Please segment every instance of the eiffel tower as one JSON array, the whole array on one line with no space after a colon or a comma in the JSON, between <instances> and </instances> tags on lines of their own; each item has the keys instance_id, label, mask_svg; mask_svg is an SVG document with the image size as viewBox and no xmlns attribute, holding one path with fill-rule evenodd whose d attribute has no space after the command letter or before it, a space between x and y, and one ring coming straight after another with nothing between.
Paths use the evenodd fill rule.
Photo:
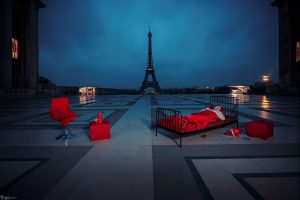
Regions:
<instances>
[{"instance_id":1,"label":"eiffel tower","mask_svg":"<svg viewBox=\"0 0 300 200\"><path fill-rule=\"evenodd\" d=\"M141 87L140 90L141 93L146 94L150 93L157 94L160 92L160 89L158 81L156 80L154 66L153 68L152 50L152 41L151 43L152 34L149 28L148 37L148 57L145 77ZM152 80L149 80L149 76L151 75L152 76Z\"/></svg>"}]
</instances>

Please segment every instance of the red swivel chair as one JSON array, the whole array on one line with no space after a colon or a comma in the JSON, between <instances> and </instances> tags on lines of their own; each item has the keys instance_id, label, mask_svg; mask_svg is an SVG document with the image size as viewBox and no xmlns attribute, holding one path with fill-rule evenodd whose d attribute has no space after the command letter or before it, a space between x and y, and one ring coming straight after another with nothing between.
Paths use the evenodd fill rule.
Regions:
<instances>
[{"instance_id":1,"label":"red swivel chair","mask_svg":"<svg viewBox=\"0 0 300 200\"><path fill-rule=\"evenodd\" d=\"M76 117L76 113L70 110L70 103L68 98L66 97L62 97L60 98L52 98L51 104L50 107L50 118L56 121L59 121L64 127L64 133L56 137L56 139L61 139L59 138L66 139L70 139L74 137L75 137L75 135L71 133L71 129L69 127L68 129L68 124L73 121L74 121Z\"/></svg>"}]
</instances>

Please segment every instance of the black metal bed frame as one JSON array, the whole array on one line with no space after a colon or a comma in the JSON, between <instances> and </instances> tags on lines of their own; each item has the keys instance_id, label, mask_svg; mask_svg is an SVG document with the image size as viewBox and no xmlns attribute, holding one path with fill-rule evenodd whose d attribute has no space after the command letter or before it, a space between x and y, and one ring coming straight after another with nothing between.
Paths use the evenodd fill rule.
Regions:
<instances>
[{"instance_id":1,"label":"black metal bed frame","mask_svg":"<svg viewBox=\"0 0 300 200\"><path fill-rule=\"evenodd\" d=\"M154 123L156 131L156 137L157 135L157 131L158 127L162 128L169 131L179 134L180 142L179 147L183 146L182 145L182 137L192 134L199 133L215 128L225 126L231 124L236 123L236 127L238 127L238 99L234 97L224 96L210 96L209 101L204 108L209 108L213 106L220 106L225 109L225 118L224 123L219 125L207 128L201 130L197 130L197 125L193 122L192 122L185 118L183 118L181 111L173 109L167 108L162 108L160 107L156 109L155 121ZM183 125L194 126L196 131L188 132L182 132L183 128ZM173 120L165 120L163 125L158 123L162 120L166 119L170 119L170 117L173 117ZM226 116L233 116L235 120L228 121ZM153 118L152 121L153 123Z\"/></svg>"}]
</instances>

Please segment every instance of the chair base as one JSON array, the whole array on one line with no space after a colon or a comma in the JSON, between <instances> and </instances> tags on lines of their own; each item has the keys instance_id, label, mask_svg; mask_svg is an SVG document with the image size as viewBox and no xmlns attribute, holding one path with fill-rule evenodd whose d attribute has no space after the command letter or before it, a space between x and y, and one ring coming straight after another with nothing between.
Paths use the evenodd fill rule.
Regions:
<instances>
[{"instance_id":1,"label":"chair base","mask_svg":"<svg viewBox=\"0 0 300 200\"><path fill-rule=\"evenodd\" d=\"M60 135L55 138L57 140L61 139L63 140L72 139L76 137L76 136L77 135L72 133L72 128L66 127L65 126L64 132Z\"/></svg>"}]
</instances>

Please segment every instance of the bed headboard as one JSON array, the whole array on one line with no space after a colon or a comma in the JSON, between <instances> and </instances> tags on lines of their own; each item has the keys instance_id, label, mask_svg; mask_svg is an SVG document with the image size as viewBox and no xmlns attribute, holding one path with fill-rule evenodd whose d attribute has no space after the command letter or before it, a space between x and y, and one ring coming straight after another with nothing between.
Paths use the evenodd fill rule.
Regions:
<instances>
[{"instance_id":1,"label":"bed headboard","mask_svg":"<svg viewBox=\"0 0 300 200\"><path fill-rule=\"evenodd\" d=\"M209 106L221 106L221 107L226 109L225 115L229 115L238 116L238 99L234 97L226 96L210 96L209 102Z\"/></svg>"}]
</instances>

